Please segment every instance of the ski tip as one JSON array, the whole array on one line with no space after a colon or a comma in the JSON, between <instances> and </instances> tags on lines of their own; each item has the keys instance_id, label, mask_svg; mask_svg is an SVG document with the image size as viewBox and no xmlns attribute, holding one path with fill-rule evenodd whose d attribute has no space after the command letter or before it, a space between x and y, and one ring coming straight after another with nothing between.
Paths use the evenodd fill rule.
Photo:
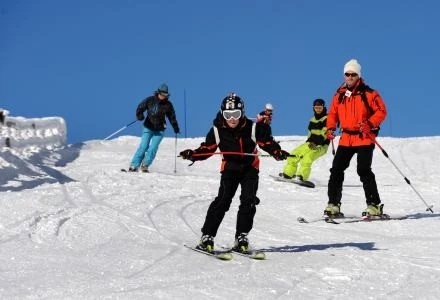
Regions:
<instances>
[{"instance_id":1,"label":"ski tip","mask_svg":"<svg viewBox=\"0 0 440 300\"><path fill-rule=\"evenodd\" d=\"M258 260L266 260L266 254L263 252L258 251L254 253L252 258Z\"/></svg>"},{"instance_id":2,"label":"ski tip","mask_svg":"<svg viewBox=\"0 0 440 300\"><path fill-rule=\"evenodd\" d=\"M221 260L228 261L233 259L233 255L230 253L215 253L214 255L219 259Z\"/></svg>"}]
</instances>

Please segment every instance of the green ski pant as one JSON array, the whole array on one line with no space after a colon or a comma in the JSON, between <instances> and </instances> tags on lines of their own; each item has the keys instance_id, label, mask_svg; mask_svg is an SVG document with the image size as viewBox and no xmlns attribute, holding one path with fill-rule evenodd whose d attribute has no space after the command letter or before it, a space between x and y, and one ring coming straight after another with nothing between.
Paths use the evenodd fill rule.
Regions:
<instances>
[{"instance_id":1,"label":"green ski pant","mask_svg":"<svg viewBox=\"0 0 440 300\"><path fill-rule=\"evenodd\" d=\"M283 173L289 176L300 175L302 176L303 180L307 180L310 176L311 172L311 167L314 161L325 154L328 149L328 145L318 146L314 149L309 148L309 143L307 142L302 144L293 150L290 154L295 155L295 157L289 157L283 171ZM298 171L298 165L300 166Z\"/></svg>"}]
</instances>

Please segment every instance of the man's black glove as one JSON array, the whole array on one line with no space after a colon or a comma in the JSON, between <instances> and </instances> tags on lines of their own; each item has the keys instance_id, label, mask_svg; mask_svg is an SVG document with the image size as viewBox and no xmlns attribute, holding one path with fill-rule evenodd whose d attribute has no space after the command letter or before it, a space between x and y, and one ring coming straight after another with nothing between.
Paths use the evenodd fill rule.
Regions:
<instances>
[{"instance_id":1,"label":"man's black glove","mask_svg":"<svg viewBox=\"0 0 440 300\"><path fill-rule=\"evenodd\" d=\"M192 156L194 152L194 151L190 149L186 149L186 150L180 152L180 155L183 159L192 160L193 157Z\"/></svg>"},{"instance_id":2,"label":"man's black glove","mask_svg":"<svg viewBox=\"0 0 440 300\"><path fill-rule=\"evenodd\" d=\"M290 154L286 151L281 149L278 149L273 152L272 156L278 161L284 160L288 158Z\"/></svg>"},{"instance_id":3,"label":"man's black glove","mask_svg":"<svg viewBox=\"0 0 440 300\"><path fill-rule=\"evenodd\" d=\"M310 143L309 141L308 146L311 150L316 150L317 149L317 145L315 143L311 142Z\"/></svg>"},{"instance_id":4,"label":"man's black glove","mask_svg":"<svg viewBox=\"0 0 440 300\"><path fill-rule=\"evenodd\" d=\"M144 114L142 113L138 113L136 116L139 121L145 120L144 119Z\"/></svg>"},{"instance_id":5,"label":"man's black glove","mask_svg":"<svg viewBox=\"0 0 440 300\"><path fill-rule=\"evenodd\" d=\"M176 134L180 134L180 130L178 126L177 126L173 128L175 133Z\"/></svg>"}]
</instances>

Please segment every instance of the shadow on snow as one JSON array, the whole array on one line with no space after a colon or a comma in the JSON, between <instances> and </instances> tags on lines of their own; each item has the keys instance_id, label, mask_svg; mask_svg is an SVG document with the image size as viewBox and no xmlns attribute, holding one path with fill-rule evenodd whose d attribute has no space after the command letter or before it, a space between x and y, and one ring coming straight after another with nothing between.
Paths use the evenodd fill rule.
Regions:
<instances>
[{"instance_id":1,"label":"shadow on snow","mask_svg":"<svg viewBox=\"0 0 440 300\"><path fill-rule=\"evenodd\" d=\"M319 251L331 249L344 248L348 247L355 248L362 250L370 251L375 250L381 250L376 248L375 247L375 243L371 242L357 243L352 242L350 243L344 243L322 244L317 244L297 246L289 246L289 245L278 247L271 247L267 249L259 249L266 252L277 252L281 253L288 252L286 253L311 251L314 250Z\"/></svg>"},{"instance_id":2,"label":"shadow on snow","mask_svg":"<svg viewBox=\"0 0 440 300\"><path fill-rule=\"evenodd\" d=\"M56 169L56 167L63 167L77 158L84 144L82 144L69 145L59 149L39 151L26 159L21 158L8 149L0 152L0 157L10 165L1 168L0 187L0 192L11 191L15 192L36 187L43 184L64 183L76 181Z\"/></svg>"}]
</instances>

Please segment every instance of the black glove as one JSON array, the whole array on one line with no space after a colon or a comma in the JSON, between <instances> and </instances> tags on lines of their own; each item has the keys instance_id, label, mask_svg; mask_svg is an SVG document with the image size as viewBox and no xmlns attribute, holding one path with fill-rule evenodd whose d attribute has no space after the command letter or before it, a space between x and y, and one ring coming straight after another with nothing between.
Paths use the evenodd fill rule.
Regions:
<instances>
[{"instance_id":1,"label":"black glove","mask_svg":"<svg viewBox=\"0 0 440 300\"><path fill-rule=\"evenodd\" d=\"M175 133L176 134L180 134L180 130L178 126L173 128Z\"/></svg>"},{"instance_id":2,"label":"black glove","mask_svg":"<svg viewBox=\"0 0 440 300\"><path fill-rule=\"evenodd\" d=\"M186 150L180 152L180 155L183 159L192 160L193 157L192 156L194 152L194 151L190 149L186 149Z\"/></svg>"},{"instance_id":3,"label":"black glove","mask_svg":"<svg viewBox=\"0 0 440 300\"><path fill-rule=\"evenodd\" d=\"M312 150L316 150L317 149L317 145L315 143L309 142L308 147Z\"/></svg>"},{"instance_id":4,"label":"black glove","mask_svg":"<svg viewBox=\"0 0 440 300\"><path fill-rule=\"evenodd\" d=\"M140 121L144 120L144 114L142 113L140 113L136 115L137 119Z\"/></svg>"},{"instance_id":5,"label":"black glove","mask_svg":"<svg viewBox=\"0 0 440 300\"><path fill-rule=\"evenodd\" d=\"M280 149L278 149L274 151L272 156L278 161L287 159L290 155L287 151Z\"/></svg>"}]
</instances>

